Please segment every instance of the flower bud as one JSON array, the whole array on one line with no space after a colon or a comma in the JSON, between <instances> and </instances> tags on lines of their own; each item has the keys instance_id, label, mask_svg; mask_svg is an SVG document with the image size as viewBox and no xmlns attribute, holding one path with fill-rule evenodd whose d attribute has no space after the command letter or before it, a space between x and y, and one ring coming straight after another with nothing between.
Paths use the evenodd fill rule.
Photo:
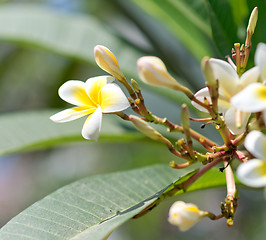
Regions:
<instances>
[{"instance_id":1,"label":"flower bud","mask_svg":"<svg viewBox=\"0 0 266 240\"><path fill-rule=\"evenodd\" d=\"M131 84L135 92L138 93L140 92L140 87L138 83L133 79L131 79Z\"/></svg>"},{"instance_id":2,"label":"flower bud","mask_svg":"<svg viewBox=\"0 0 266 240\"><path fill-rule=\"evenodd\" d=\"M190 126L189 121L189 114L188 109L186 104L182 104L181 109L181 117L180 115L182 125L184 129L189 130Z\"/></svg>"},{"instance_id":3,"label":"flower bud","mask_svg":"<svg viewBox=\"0 0 266 240\"><path fill-rule=\"evenodd\" d=\"M172 145L170 141L164 137L157 131L154 129L146 122L140 118L136 116L132 115L130 120L132 121L132 122L138 130L148 137L156 141L166 144L167 146L171 146Z\"/></svg>"},{"instance_id":4,"label":"flower bud","mask_svg":"<svg viewBox=\"0 0 266 240\"><path fill-rule=\"evenodd\" d=\"M204 217L207 216L206 212L199 210L197 206L195 205L190 203L186 203L182 201L176 201L171 207L169 211L169 216L168 220L170 223L179 227L180 231L186 231L199 221Z\"/></svg>"},{"instance_id":5,"label":"flower bud","mask_svg":"<svg viewBox=\"0 0 266 240\"><path fill-rule=\"evenodd\" d=\"M112 52L107 48L103 46L99 45L96 45L94 49L94 55L97 65L105 71L114 76L117 80L121 82L125 81L125 78L123 74L120 69L119 65L116 58Z\"/></svg>"},{"instance_id":6,"label":"flower bud","mask_svg":"<svg viewBox=\"0 0 266 240\"><path fill-rule=\"evenodd\" d=\"M207 85L210 87L215 86L216 88L216 80L214 76L212 67L211 66L209 57L204 57L201 62L201 64L202 70L206 79Z\"/></svg>"},{"instance_id":7,"label":"flower bud","mask_svg":"<svg viewBox=\"0 0 266 240\"><path fill-rule=\"evenodd\" d=\"M157 57L149 56L145 56L147 57L143 57L139 58L137 62L139 75L142 81L148 84L167 87L170 88L180 91L184 92L187 95L191 96L193 95L191 91L187 88L178 83L168 72L165 65L162 61L162 60Z\"/></svg>"},{"instance_id":8,"label":"flower bud","mask_svg":"<svg viewBox=\"0 0 266 240\"><path fill-rule=\"evenodd\" d=\"M258 18L258 9L259 8L255 7L252 12L250 16L249 22L248 24L247 31L252 34L253 34L255 29Z\"/></svg>"}]
</instances>

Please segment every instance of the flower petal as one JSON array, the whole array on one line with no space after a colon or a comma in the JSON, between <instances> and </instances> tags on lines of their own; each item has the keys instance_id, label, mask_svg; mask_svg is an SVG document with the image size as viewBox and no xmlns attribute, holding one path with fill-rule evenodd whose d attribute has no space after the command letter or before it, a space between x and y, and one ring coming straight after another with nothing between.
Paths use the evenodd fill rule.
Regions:
<instances>
[{"instance_id":1,"label":"flower petal","mask_svg":"<svg viewBox=\"0 0 266 240\"><path fill-rule=\"evenodd\" d=\"M259 68L262 79L263 80L265 81L266 79L266 44L262 43L259 43L256 49L255 56L255 63Z\"/></svg>"},{"instance_id":2,"label":"flower petal","mask_svg":"<svg viewBox=\"0 0 266 240\"><path fill-rule=\"evenodd\" d=\"M227 126L234 135L237 135L242 133L246 130L246 126L251 113L241 112L241 128L236 127L236 112L234 108L232 107L225 112L225 117L224 115L225 122Z\"/></svg>"},{"instance_id":3,"label":"flower petal","mask_svg":"<svg viewBox=\"0 0 266 240\"><path fill-rule=\"evenodd\" d=\"M258 82L259 78L259 69L258 67L254 67L248 70L249 71L244 72L240 78L241 85L241 89L239 91L244 88L250 84Z\"/></svg>"},{"instance_id":4,"label":"flower petal","mask_svg":"<svg viewBox=\"0 0 266 240\"><path fill-rule=\"evenodd\" d=\"M247 136L245 140L244 145L248 151L252 154L257 158L262 159L266 159L266 136L262 133L258 131L251 131Z\"/></svg>"},{"instance_id":5,"label":"flower petal","mask_svg":"<svg viewBox=\"0 0 266 240\"><path fill-rule=\"evenodd\" d=\"M231 104L237 109L247 112L256 112L263 111L266 107L266 85L264 85L260 83L254 83L249 85L244 89L233 97L231 99Z\"/></svg>"},{"instance_id":6,"label":"flower petal","mask_svg":"<svg viewBox=\"0 0 266 240\"><path fill-rule=\"evenodd\" d=\"M130 106L127 98L119 86L113 83L112 83L104 86L101 90L100 97L101 95L100 103L101 109L102 107L102 112L105 113L116 112L124 110Z\"/></svg>"},{"instance_id":7,"label":"flower petal","mask_svg":"<svg viewBox=\"0 0 266 240\"><path fill-rule=\"evenodd\" d=\"M230 64L225 61L218 59L211 58L209 61L215 78L218 79L219 83L219 93L228 98L232 97L237 91L239 84L240 83L239 78L236 72Z\"/></svg>"},{"instance_id":8,"label":"flower petal","mask_svg":"<svg viewBox=\"0 0 266 240\"><path fill-rule=\"evenodd\" d=\"M99 105L100 103L100 95L99 95L101 88L105 86L106 84L114 81L115 80L113 77L109 76L100 76L96 77L90 78L86 81L85 88L86 92L88 96L89 96L91 100L95 105Z\"/></svg>"},{"instance_id":9,"label":"flower petal","mask_svg":"<svg viewBox=\"0 0 266 240\"><path fill-rule=\"evenodd\" d=\"M258 159L253 159L241 164L237 169L237 175L240 181L246 185L252 187L262 187L266 186L266 161L265 161Z\"/></svg>"},{"instance_id":10,"label":"flower petal","mask_svg":"<svg viewBox=\"0 0 266 240\"><path fill-rule=\"evenodd\" d=\"M206 88L203 88L196 92L194 96L199 100L202 102L204 102L204 98L206 98L210 103L211 101L211 100L208 87L204 87ZM209 113L208 112L204 107L203 107L193 101L192 100L192 105L199 110L203 112Z\"/></svg>"},{"instance_id":11,"label":"flower petal","mask_svg":"<svg viewBox=\"0 0 266 240\"><path fill-rule=\"evenodd\" d=\"M59 112L50 117L51 120L55 122L66 122L74 120L82 117L91 113L95 111L96 107L95 109L89 109L86 107L75 107L73 108L67 109Z\"/></svg>"},{"instance_id":12,"label":"flower petal","mask_svg":"<svg viewBox=\"0 0 266 240\"><path fill-rule=\"evenodd\" d=\"M87 94L85 90L85 83L81 81L75 80L71 80L66 82L59 88L58 92L60 97L65 101L70 103L74 105L81 106L90 106L90 107L94 106L93 102L90 99Z\"/></svg>"},{"instance_id":13,"label":"flower petal","mask_svg":"<svg viewBox=\"0 0 266 240\"><path fill-rule=\"evenodd\" d=\"M83 126L82 132L82 136L86 139L90 140L94 140L97 141L99 136L100 128L101 130L102 114L101 107L98 107L95 112L88 117L85 122Z\"/></svg>"}]
</instances>

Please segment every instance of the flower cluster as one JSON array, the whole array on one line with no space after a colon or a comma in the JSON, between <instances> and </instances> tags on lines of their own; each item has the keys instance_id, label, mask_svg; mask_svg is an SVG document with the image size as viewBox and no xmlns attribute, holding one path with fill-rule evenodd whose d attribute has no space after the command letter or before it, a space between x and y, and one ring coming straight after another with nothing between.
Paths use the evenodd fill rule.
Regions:
<instances>
[{"instance_id":1,"label":"flower cluster","mask_svg":"<svg viewBox=\"0 0 266 240\"><path fill-rule=\"evenodd\" d=\"M168 71L164 63L158 57L148 56L140 58L137 62L139 77L145 83L168 88L184 93L191 101L192 105L199 110L207 113L207 118L190 118L187 105L183 104L181 111L181 125L176 124L165 118L161 118L151 113L146 106L139 84L133 78L129 83L122 72L114 55L108 48L99 45L94 48L95 59L98 66L113 76L102 76L88 79L85 83L81 81L68 81L59 88L59 95L63 100L77 106L61 111L50 118L56 122L67 122L89 114L82 130L82 136L87 139L98 139L101 126L102 114L113 113L124 120L129 121L142 133L153 140L166 145L171 153L185 162L181 163L171 162L170 167L177 169L184 168L198 162L203 165L197 172L181 184L175 186L171 191L172 195L181 189L185 190L206 172L220 163L224 164L220 171L224 171L227 183L227 190L226 201L221 206L221 214L217 216L209 212L199 210L197 206L178 201L170 208L169 217L169 222L179 227L181 231L186 231L205 216L213 220L226 218L229 226L233 225L233 220L238 204L238 197L234 179L234 173L230 163L234 161L240 161L239 166L236 171L239 179L242 183L252 187L266 187L266 137L262 131L266 126L266 46L263 42L258 45L255 54L255 67L245 71L249 55L251 43L251 38L254 32L258 16L258 10L256 7L251 15L247 30L246 42L241 47L239 43L234 44L232 59L227 56L227 61L207 57L202 60L202 70L206 79L206 86L194 94L191 90L176 81ZM213 124L222 137L224 143L221 146L190 128L190 120L206 122L202 125ZM174 142L166 137L151 126L150 122L166 127L169 132L179 132L184 134L184 138L178 139ZM193 146L195 140L205 148L204 153L195 150ZM118 85L112 82L116 80L126 88L130 97L127 98ZM136 115L128 115L122 111L130 106Z\"/></svg>"}]
</instances>

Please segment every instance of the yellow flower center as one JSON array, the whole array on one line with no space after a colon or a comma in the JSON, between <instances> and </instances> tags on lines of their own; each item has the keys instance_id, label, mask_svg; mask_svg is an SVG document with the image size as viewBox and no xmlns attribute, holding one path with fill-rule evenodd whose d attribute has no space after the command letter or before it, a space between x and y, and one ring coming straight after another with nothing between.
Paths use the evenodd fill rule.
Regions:
<instances>
[{"instance_id":1,"label":"yellow flower center","mask_svg":"<svg viewBox=\"0 0 266 240\"><path fill-rule=\"evenodd\" d=\"M173 216L174 217L176 218L180 215L178 213L174 213Z\"/></svg>"},{"instance_id":2,"label":"yellow flower center","mask_svg":"<svg viewBox=\"0 0 266 240\"><path fill-rule=\"evenodd\" d=\"M259 175L262 176L266 176L266 162L263 162L261 165L261 166L258 170Z\"/></svg>"},{"instance_id":3,"label":"yellow flower center","mask_svg":"<svg viewBox=\"0 0 266 240\"><path fill-rule=\"evenodd\" d=\"M186 208L187 210L198 213L199 211L200 210L196 207L194 206L190 206Z\"/></svg>"},{"instance_id":4,"label":"yellow flower center","mask_svg":"<svg viewBox=\"0 0 266 240\"><path fill-rule=\"evenodd\" d=\"M257 92L259 98L263 100L266 100L266 86L264 85L258 89Z\"/></svg>"}]
</instances>

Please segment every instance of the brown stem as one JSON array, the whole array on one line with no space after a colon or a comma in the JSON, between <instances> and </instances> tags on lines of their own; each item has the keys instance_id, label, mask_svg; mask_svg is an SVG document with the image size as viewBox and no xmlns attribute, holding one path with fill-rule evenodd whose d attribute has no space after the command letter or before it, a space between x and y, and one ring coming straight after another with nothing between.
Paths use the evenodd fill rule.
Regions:
<instances>
[{"instance_id":1,"label":"brown stem","mask_svg":"<svg viewBox=\"0 0 266 240\"><path fill-rule=\"evenodd\" d=\"M232 201L234 200L234 196L236 189L234 177L234 174L233 173L230 165L229 164L228 166L229 162L227 159L225 162L224 160L224 165L226 178L227 188L227 199L231 200Z\"/></svg>"},{"instance_id":2,"label":"brown stem","mask_svg":"<svg viewBox=\"0 0 266 240\"><path fill-rule=\"evenodd\" d=\"M216 159L203 167L198 171L191 177L182 184L183 190L186 191L189 186L193 183L200 177L209 170L216 165L222 161L224 156L229 153L223 152L218 152L220 153L215 153L216 156L218 156L217 159Z\"/></svg>"}]
</instances>

